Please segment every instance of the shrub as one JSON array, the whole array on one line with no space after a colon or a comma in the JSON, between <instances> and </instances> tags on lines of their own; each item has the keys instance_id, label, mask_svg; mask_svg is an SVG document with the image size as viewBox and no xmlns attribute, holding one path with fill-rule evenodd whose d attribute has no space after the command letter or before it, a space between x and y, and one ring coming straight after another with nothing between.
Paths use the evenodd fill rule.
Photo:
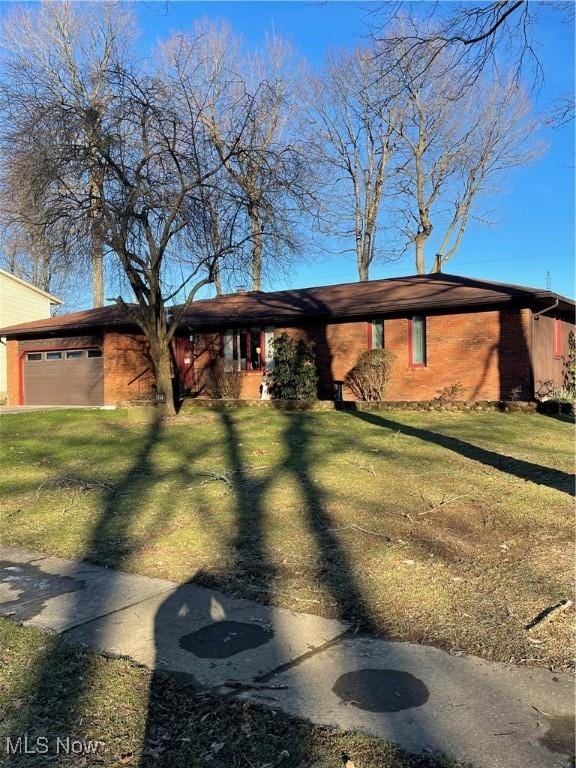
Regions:
<instances>
[{"instance_id":1,"label":"shrub","mask_svg":"<svg viewBox=\"0 0 576 768\"><path fill-rule=\"evenodd\" d=\"M275 399L296 400L307 400L316 399L317 393L318 378L314 353L314 346L312 342L303 340L296 341L290 338L286 332L273 340L274 366L270 371L268 377L271 396Z\"/></svg>"},{"instance_id":2,"label":"shrub","mask_svg":"<svg viewBox=\"0 0 576 768\"><path fill-rule=\"evenodd\" d=\"M536 381L535 397L541 402L552 401L573 403L576 399L575 392L569 386L559 387L555 384L553 380Z\"/></svg>"},{"instance_id":3,"label":"shrub","mask_svg":"<svg viewBox=\"0 0 576 768\"><path fill-rule=\"evenodd\" d=\"M466 388L459 382L457 382L452 384L448 385L437 391L436 397L434 398L432 402L440 405L451 405L461 398Z\"/></svg>"},{"instance_id":4,"label":"shrub","mask_svg":"<svg viewBox=\"0 0 576 768\"><path fill-rule=\"evenodd\" d=\"M568 344L567 353L564 365L564 387L571 395L572 399L576 399L576 337L573 331L570 331L568 339Z\"/></svg>"},{"instance_id":5,"label":"shrub","mask_svg":"<svg viewBox=\"0 0 576 768\"><path fill-rule=\"evenodd\" d=\"M344 380L346 385L359 400L368 401L379 401L384 399L396 356L388 350L382 349L375 349L364 352L360 355L355 366L347 373Z\"/></svg>"},{"instance_id":6,"label":"shrub","mask_svg":"<svg viewBox=\"0 0 576 768\"><path fill-rule=\"evenodd\" d=\"M227 370L225 362L222 357L214 357L211 362L207 374L207 378L206 385L209 396L216 399L238 399L241 393L242 379L240 372L235 370Z\"/></svg>"}]
</instances>

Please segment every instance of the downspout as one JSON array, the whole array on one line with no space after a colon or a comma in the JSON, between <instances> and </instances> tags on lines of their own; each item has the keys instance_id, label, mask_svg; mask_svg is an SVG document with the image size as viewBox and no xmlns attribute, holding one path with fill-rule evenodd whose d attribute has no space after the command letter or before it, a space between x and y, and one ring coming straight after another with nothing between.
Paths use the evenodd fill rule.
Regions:
<instances>
[{"instance_id":1,"label":"downspout","mask_svg":"<svg viewBox=\"0 0 576 768\"><path fill-rule=\"evenodd\" d=\"M559 303L559 299L557 297L552 304L535 313L533 311L531 318L531 344L530 355L531 379L532 397L535 398L535 384L534 371L533 356L534 334L534 323L544 314L558 307Z\"/></svg>"},{"instance_id":2,"label":"downspout","mask_svg":"<svg viewBox=\"0 0 576 768\"><path fill-rule=\"evenodd\" d=\"M558 307L559 303L559 299L557 298L556 297L553 304L543 309L536 313L533 313L533 319L537 319L542 315L545 313Z\"/></svg>"}]
</instances>

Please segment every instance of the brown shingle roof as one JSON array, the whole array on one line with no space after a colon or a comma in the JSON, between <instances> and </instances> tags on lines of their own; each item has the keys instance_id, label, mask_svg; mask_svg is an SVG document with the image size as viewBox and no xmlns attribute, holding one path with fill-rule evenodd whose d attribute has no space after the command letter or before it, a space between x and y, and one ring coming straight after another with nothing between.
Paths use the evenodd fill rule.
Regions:
<instances>
[{"instance_id":1,"label":"brown shingle roof","mask_svg":"<svg viewBox=\"0 0 576 768\"><path fill-rule=\"evenodd\" d=\"M363 317L446 308L499 305L514 301L527 305L544 306L558 298L564 310L573 310L574 302L549 291L444 274L422 275L273 292L251 292L231 294L209 299L195 301L185 316L186 325L197 328L261 322L265 323L284 322L310 317L329 319ZM17 338L25 336L111 326L135 327L123 310L115 305L0 329L0 335Z\"/></svg>"},{"instance_id":2,"label":"brown shingle roof","mask_svg":"<svg viewBox=\"0 0 576 768\"><path fill-rule=\"evenodd\" d=\"M322 318L357 317L441 308L478 305L496 305L516 300L534 303L537 299L556 298L556 294L547 291L512 285L490 282L443 274L405 277L274 292L250 292L227 295L213 299L194 302L186 316L189 325L199 326L258 321L268 322L281 321L303 316Z\"/></svg>"},{"instance_id":3,"label":"brown shingle roof","mask_svg":"<svg viewBox=\"0 0 576 768\"><path fill-rule=\"evenodd\" d=\"M48 335L55 332L77 330L86 331L94 328L116 326L135 326L127 317L125 311L117 305L111 305L52 317L11 326L0 330L0 336L17 337L26 333L38 335L44 332Z\"/></svg>"}]
</instances>

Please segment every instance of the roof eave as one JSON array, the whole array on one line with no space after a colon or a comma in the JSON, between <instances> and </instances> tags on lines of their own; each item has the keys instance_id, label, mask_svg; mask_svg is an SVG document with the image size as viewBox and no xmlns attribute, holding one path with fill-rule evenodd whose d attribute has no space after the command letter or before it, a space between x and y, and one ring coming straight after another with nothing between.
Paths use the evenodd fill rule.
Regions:
<instances>
[{"instance_id":1,"label":"roof eave","mask_svg":"<svg viewBox=\"0 0 576 768\"><path fill-rule=\"evenodd\" d=\"M330 311L315 313L312 318L316 319L362 318L376 314L384 316L390 316L408 312L414 312L431 309L442 309L455 311L462 308L477 306L495 306L512 303L528 306L537 300L551 297L550 291L522 296L514 295L495 297L479 297L451 303L436 300L417 300L409 302L399 302L381 305L377 307L363 307L359 309L353 308L339 311L335 313ZM255 314L235 317L230 314L226 320L216 319L195 321L193 317L183 317L182 327L210 328L221 327L225 325L233 326L247 322L253 322L259 319L272 324L286 322L296 319L302 319L307 316L302 312L294 311L292 315L268 313Z\"/></svg>"},{"instance_id":2,"label":"roof eave","mask_svg":"<svg viewBox=\"0 0 576 768\"><path fill-rule=\"evenodd\" d=\"M5 276L32 291L40 295L49 300L51 304L60 305L64 302L60 299L15 275L5 270L0 269L0 274Z\"/></svg>"}]
</instances>

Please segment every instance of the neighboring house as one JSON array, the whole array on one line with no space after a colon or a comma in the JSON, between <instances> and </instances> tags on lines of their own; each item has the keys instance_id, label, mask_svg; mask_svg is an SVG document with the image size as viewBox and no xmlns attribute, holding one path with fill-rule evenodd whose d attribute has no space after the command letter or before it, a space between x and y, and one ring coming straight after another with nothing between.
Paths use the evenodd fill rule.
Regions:
<instances>
[{"instance_id":1,"label":"neighboring house","mask_svg":"<svg viewBox=\"0 0 576 768\"><path fill-rule=\"evenodd\" d=\"M460 382L466 400L531 400L542 381L563 384L569 331L574 327L574 302L549 291L441 274L435 274L276 292L242 292L194 302L174 339L174 363L180 381L190 394L205 395L206 370L217 355L223 358L228 368L242 371L242 398L258 398L263 368L272 364L270 340L284 331L314 340L319 376L319 396L324 399L351 395L341 388L344 377L364 350L381 345L397 355L388 394L389 400L430 400L442 388ZM108 306L0 330L8 339L10 404L112 404L149 395L155 386L144 337L118 306Z\"/></svg>"},{"instance_id":2,"label":"neighboring house","mask_svg":"<svg viewBox=\"0 0 576 768\"><path fill-rule=\"evenodd\" d=\"M0 328L17 324L51 317L51 306L62 304L61 300L4 270L0 268ZM0 335L0 398L5 397L7 390L7 371L5 339Z\"/></svg>"}]
</instances>

